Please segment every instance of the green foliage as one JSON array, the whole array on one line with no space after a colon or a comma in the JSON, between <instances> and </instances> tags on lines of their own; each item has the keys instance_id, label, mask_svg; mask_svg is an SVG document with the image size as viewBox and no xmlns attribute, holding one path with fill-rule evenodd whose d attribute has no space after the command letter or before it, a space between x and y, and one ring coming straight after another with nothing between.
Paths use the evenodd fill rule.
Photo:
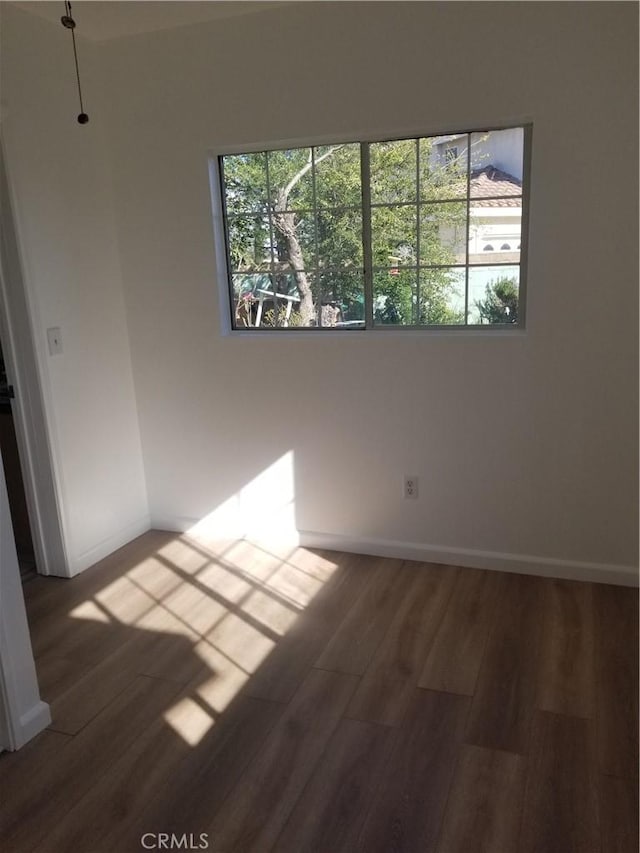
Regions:
<instances>
[{"instance_id":1,"label":"green foliage","mask_svg":"<svg viewBox=\"0 0 640 853\"><path fill-rule=\"evenodd\" d=\"M358 143L340 146L322 146L315 148L315 161L316 199L318 207L322 209L341 207L352 207L360 210L362 200L360 166L360 147Z\"/></svg>"},{"instance_id":2,"label":"green foliage","mask_svg":"<svg viewBox=\"0 0 640 853\"><path fill-rule=\"evenodd\" d=\"M420 201L462 198L466 195L467 164L466 155L460 155L452 159L446 159L444 162L432 159L433 140L429 138L419 139L420 185Z\"/></svg>"},{"instance_id":3,"label":"green foliage","mask_svg":"<svg viewBox=\"0 0 640 853\"><path fill-rule=\"evenodd\" d=\"M416 181L417 167L416 140L401 140L397 141L376 143L370 146L370 167L371 199L374 204L389 204L416 201L417 186Z\"/></svg>"},{"instance_id":4,"label":"green foliage","mask_svg":"<svg viewBox=\"0 0 640 853\"><path fill-rule=\"evenodd\" d=\"M517 323L518 319L518 282L513 278L503 277L489 283L486 288L484 301L478 300L476 304L480 313L481 323L494 324Z\"/></svg>"},{"instance_id":5,"label":"green foliage","mask_svg":"<svg viewBox=\"0 0 640 853\"><path fill-rule=\"evenodd\" d=\"M264 153L226 156L224 160L224 178L227 213L232 215L241 213L258 212L266 212L267 189L266 174L266 159Z\"/></svg>"},{"instance_id":6,"label":"green foliage","mask_svg":"<svg viewBox=\"0 0 640 853\"><path fill-rule=\"evenodd\" d=\"M288 322L286 318L286 307L282 307L278 309L278 327L298 327L302 325L301 316L298 312L292 310ZM261 325L267 327L275 327L275 312L273 307L265 312L262 318Z\"/></svg>"},{"instance_id":7,"label":"green foliage","mask_svg":"<svg viewBox=\"0 0 640 853\"><path fill-rule=\"evenodd\" d=\"M464 323L464 309L456 310L451 305L451 297L456 291L460 292L463 287L463 273L443 268L423 271L421 274L420 305L419 324L424 325L456 325ZM460 293L461 300L463 303L463 297Z\"/></svg>"},{"instance_id":8,"label":"green foliage","mask_svg":"<svg viewBox=\"0 0 640 853\"><path fill-rule=\"evenodd\" d=\"M455 310L450 304L452 294L456 288L456 273L446 268L421 271L419 281L420 287L418 292L416 270L401 269L375 273L374 280L374 322L389 325L448 325L464 323L464 312Z\"/></svg>"},{"instance_id":9,"label":"green foliage","mask_svg":"<svg viewBox=\"0 0 640 853\"><path fill-rule=\"evenodd\" d=\"M269 234L269 225L267 217L258 217L238 216L228 218L229 230L229 244L231 264L234 271L268 271L270 267Z\"/></svg>"},{"instance_id":10,"label":"green foliage","mask_svg":"<svg viewBox=\"0 0 640 853\"><path fill-rule=\"evenodd\" d=\"M416 290L416 271L399 269L395 272L381 271L374 274L374 322L389 325L411 325L414 321L413 316L414 294Z\"/></svg>"}]
</instances>

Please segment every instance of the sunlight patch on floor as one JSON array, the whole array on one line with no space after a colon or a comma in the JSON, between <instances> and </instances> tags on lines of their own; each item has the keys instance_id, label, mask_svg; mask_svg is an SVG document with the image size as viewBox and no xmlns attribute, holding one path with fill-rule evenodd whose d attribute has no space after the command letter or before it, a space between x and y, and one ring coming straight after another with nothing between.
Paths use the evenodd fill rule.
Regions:
<instances>
[{"instance_id":1,"label":"sunlight patch on floor","mask_svg":"<svg viewBox=\"0 0 640 853\"><path fill-rule=\"evenodd\" d=\"M335 563L294 544L243 540L206 542L201 538L193 541L187 534L179 534L151 555L146 555L121 576L72 609L72 618L122 625L146 633L153 653L140 667L140 674L179 679L181 665L188 665L194 674L181 696L164 716L167 723L189 746L196 746L270 655L337 569ZM187 645L172 647L171 637Z\"/></svg>"},{"instance_id":2,"label":"sunlight patch on floor","mask_svg":"<svg viewBox=\"0 0 640 853\"><path fill-rule=\"evenodd\" d=\"M186 697L177 702L163 714L165 720L174 731L191 747L196 747L214 724L215 718L207 713L204 708L193 699Z\"/></svg>"},{"instance_id":3,"label":"sunlight patch on floor","mask_svg":"<svg viewBox=\"0 0 640 853\"><path fill-rule=\"evenodd\" d=\"M139 557L124 573L70 611L73 618L115 623L145 634L133 635L134 658L139 674L167 678L185 684L185 693L165 714L166 722L190 745L195 746L274 650L337 569L336 564L299 546L295 529L293 453L289 451L188 531L165 540L158 533L157 546ZM248 518L254 531L249 539L245 530L233 539L228 533ZM260 537L261 524L269 537Z\"/></svg>"},{"instance_id":4,"label":"sunlight patch on floor","mask_svg":"<svg viewBox=\"0 0 640 853\"><path fill-rule=\"evenodd\" d=\"M267 657L276 645L276 639L271 639L262 631L247 622L246 618L241 614L229 613L217 628L206 636L206 640L213 648L218 650L248 673L253 673Z\"/></svg>"},{"instance_id":5,"label":"sunlight patch on floor","mask_svg":"<svg viewBox=\"0 0 640 853\"><path fill-rule=\"evenodd\" d=\"M107 613L102 610L92 601L85 601L80 604L71 610L69 615L76 619L88 620L107 624L112 621Z\"/></svg>"},{"instance_id":6,"label":"sunlight patch on floor","mask_svg":"<svg viewBox=\"0 0 640 853\"><path fill-rule=\"evenodd\" d=\"M245 685L251 677L251 673L243 669L238 663L231 660L208 642L201 642L196 645L194 650L213 674L196 687L196 694L212 709L218 713L222 713Z\"/></svg>"},{"instance_id":7,"label":"sunlight patch on floor","mask_svg":"<svg viewBox=\"0 0 640 853\"><path fill-rule=\"evenodd\" d=\"M135 624L156 605L156 599L143 590L124 575L102 589L95 595L95 599L104 609L112 614L116 619L124 624L131 625Z\"/></svg>"}]
</instances>

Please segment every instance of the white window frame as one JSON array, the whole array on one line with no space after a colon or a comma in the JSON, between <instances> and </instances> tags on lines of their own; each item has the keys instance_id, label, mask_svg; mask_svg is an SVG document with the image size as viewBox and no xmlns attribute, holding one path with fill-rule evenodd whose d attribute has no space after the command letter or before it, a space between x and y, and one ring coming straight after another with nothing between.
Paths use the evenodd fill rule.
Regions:
<instances>
[{"instance_id":1,"label":"white window frame","mask_svg":"<svg viewBox=\"0 0 640 853\"><path fill-rule=\"evenodd\" d=\"M528 120L498 125L475 127L460 131L428 131L403 135L352 139L337 138L291 139L268 143L256 143L227 146L211 151L209 155L209 173L212 207L214 245L219 286L222 334L244 338L280 335L310 337L315 334L354 337L358 331L367 335L416 333L423 335L448 333L478 335L497 333L501 335L521 334L526 328L527 286L531 160L533 124ZM233 287L229 257L221 159L226 156L329 145L360 145L363 174L369 174L368 154L370 145L382 142L392 142L442 136L460 136L508 130L523 129L523 158L520 263L489 260L484 264L469 264L469 250L467 241L467 262L458 266L465 268L465 319L468 313L467 308L469 271L481 267L519 266L518 323L480 324L473 323L433 325L373 323L374 304L370 222L371 210L370 185L363 180L362 192L365 319L363 326L337 328L332 326L287 327L280 325L273 327L235 327L234 321ZM469 184L472 158L467 157L467 195L462 198L467 204L467 223L470 223L469 210L474 199L470 197Z\"/></svg>"}]
</instances>

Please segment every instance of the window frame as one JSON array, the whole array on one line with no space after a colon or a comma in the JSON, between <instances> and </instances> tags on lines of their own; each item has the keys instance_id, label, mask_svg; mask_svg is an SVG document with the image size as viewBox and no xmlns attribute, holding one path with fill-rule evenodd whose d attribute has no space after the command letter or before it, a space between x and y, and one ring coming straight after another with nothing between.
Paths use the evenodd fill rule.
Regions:
<instances>
[{"instance_id":1,"label":"window frame","mask_svg":"<svg viewBox=\"0 0 640 853\"><path fill-rule=\"evenodd\" d=\"M244 338L256 336L280 334L308 337L314 334L348 336L357 336L358 332L370 334L447 333L474 335L495 332L504 335L524 333L526 327L530 196L533 123L527 120L455 131L423 131L396 136L360 136L359 140L336 138L293 139L228 146L211 151L209 157L209 174L213 216L215 257L218 274L223 333ZM469 135L495 132L520 128L523 132L523 152L520 262L504 262L470 263L467 244L466 263L451 265L465 271L465 322L460 324L386 324L374 322L373 261L371 241L371 194L369 153L370 145L453 135ZM334 145L356 145L360 146L363 241L364 320L362 325L341 327L331 326L236 326L234 314L233 273L230 256L228 221L225 198L223 158L228 156ZM518 323L466 323L468 313L469 273L476 268L519 266ZM471 156L467 156L467 193L458 200L467 204L467 233L469 228L469 211L473 200L470 193ZM416 258L416 273L423 267Z\"/></svg>"}]
</instances>

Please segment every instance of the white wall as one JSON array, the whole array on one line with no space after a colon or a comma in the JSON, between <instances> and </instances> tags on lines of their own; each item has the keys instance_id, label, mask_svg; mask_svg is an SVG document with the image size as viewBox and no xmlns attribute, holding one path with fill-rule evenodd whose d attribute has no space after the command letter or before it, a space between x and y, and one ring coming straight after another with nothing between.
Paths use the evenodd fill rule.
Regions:
<instances>
[{"instance_id":1,"label":"white wall","mask_svg":"<svg viewBox=\"0 0 640 853\"><path fill-rule=\"evenodd\" d=\"M51 567L54 574L77 573L148 527L148 511L110 184L102 126L102 113L96 106L95 51L80 38L79 49L86 106L92 120L84 127L78 125L74 67L70 35L65 29L2 3L2 131L25 283L50 437L68 564ZM48 356L46 328L61 327L64 354Z\"/></svg>"},{"instance_id":2,"label":"white wall","mask_svg":"<svg viewBox=\"0 0 640 853\"><path fill-rule=\"evenodd\" d=\"M301 530L326 532L346 543L386 541L481 551L628 568L637 564L636 323L637 318L636 215L636 11L633 4L306 3L231 20L109 42L104 49L105 97L116 192L117 219L152 522L179 527L206 515L283 454L293 451L296 522ZM528 328L523 335L420 335L242 339L222 336L212 241L207 150L286 140L434 132L528 120L534 121ZM414 503L400 499L403 473L420 475L420 499Z\"/></svg>"},{"instance_id":3,"label":"white wall","mask_svg":"<svg viewBox=\"0 0 640 853\"><path fill-rule=\"evenodd\" d=\"M72 81L59 76L70 49L41 26L14 25L8 64L30 97L14 105L10 167L20 188L33 294L44 327L62 325L66 346L64 361L40 360L49 380L66 486L73 499L73 535L80 538L84 513L96 532L94 485L100 485L100 509L133 518L142 502L133 410L111 221L93 195L105 191L97 136L104 118L114 179L117 229L151 519L156 526L186 527L222 505L241 527L246 521L237 493L274 463L292 459L296 524L309 540L478 564L502 565L571 573L576 567L605 566L613 580L637 564L637 169L637 15L633 4L577 3L343 3L299 4L212 23L116 40L97 46L103 100L86 129L75 126ZM414 334L242 339L222 336L212 236L207 151L281 141L431 133L534 121L527 333L504 335ZM402 474L420 476L420 500L401 500ZM269 516L271 499L266 491L263 518ZM101 374L110 393L97 393ZM74 159L81 174L72 181ZM117 395L115 420L110 394Z\"/></svg>"}]
</instances>

